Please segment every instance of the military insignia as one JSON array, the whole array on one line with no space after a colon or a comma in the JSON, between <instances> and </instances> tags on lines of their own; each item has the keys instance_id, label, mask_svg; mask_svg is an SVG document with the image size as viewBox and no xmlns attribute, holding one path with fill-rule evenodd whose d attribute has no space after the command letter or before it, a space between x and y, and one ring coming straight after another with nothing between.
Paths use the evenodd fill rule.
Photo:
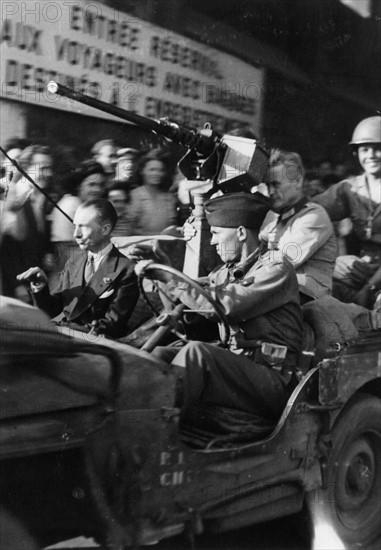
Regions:
<instances>
[{"instance_id":1,"label":"military insignia","mask_svg":"<svg viewBox=\"0 0 381 550\"><path fill-rule=\"evenodd\" d=\"M104 283L107 284L111 283L112 281L113 280L109 277L104 277L103 280Z\"/></svg>"}]
</instances>

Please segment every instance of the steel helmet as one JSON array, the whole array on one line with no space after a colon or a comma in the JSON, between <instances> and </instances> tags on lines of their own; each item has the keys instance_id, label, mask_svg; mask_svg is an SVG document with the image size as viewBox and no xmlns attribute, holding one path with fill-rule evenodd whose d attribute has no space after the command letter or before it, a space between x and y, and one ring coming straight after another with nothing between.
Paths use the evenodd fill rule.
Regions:
<instances>
[{"instance_id":1,"label":"steel helmet","mask_svg":"<svg viewBox=\"0 0 381 550\"><path fill-rule=\"evenodd\" d=\"M381 116L375 116L364 119L355 127L353 134L351 142L349 142L349 145L356 146L363 144L372 143L381 143Z\"/></svg>"}]
</instances>

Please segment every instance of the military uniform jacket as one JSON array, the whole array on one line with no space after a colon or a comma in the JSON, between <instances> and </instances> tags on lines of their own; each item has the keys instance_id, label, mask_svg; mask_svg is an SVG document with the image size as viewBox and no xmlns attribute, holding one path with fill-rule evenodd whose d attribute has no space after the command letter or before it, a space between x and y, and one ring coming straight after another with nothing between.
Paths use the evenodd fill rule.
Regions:
<instances>
[{"instance_id":1,"label":"military uniform jacket","mask_svg":"<svg viewBox=\"0 0 381 550\"><path fill-rule=\"evenodd\" d=\"M128 321L138 299L139 293L136 276L134 272L134 264L113 247L110 252L103 260L95 273L88 283L84 283L84 272L87 255L80 251L73 258L69 259L61 273L59 284L51 294L46 286L41 292L33 294L34 303L53 317L63 313L63 321L80 325L91 325L92 321L97 320L100 331L109 336L116 338L124 336L128 331Z\"/></svg>"},{"instance_id":2,"label":"military uniform jacket","mask_svg":"<svg viewBox=\"0 0 381 550\"><path fill-rule=\"evenodd\" d=\"M317 298L331 294L333 273L337 254L337 243L332 224L326 211L320 205L309 202L305 202L301 208L292 208L262 228L259 236L261 240L275 244L279 249L290 261L295 269L300 291L310 297Z\"/></svg>"},{"instance_id":3,"label":"military uniform jacket","mask_svg":"<svg viewBox=\"0 0 381 550\"><path fill-rule=\"evenodd\" d=\"M224 308L231 330L230 351L251 357L257 340L284 345L288 346L287 362L295 364L297 355L301 348L302 328L302 315L299 298L299 288L294 268L288 260L282 256L281 251L268 251L257 259L255 263L241 279L234 278L235 264L227 264L212 271L208 277L198 280ZM196 290L190 290L186 285L170 282L167 286L168 290L190 308L203 310L203 316L205 310L211 310L211 306L204 297L200 296ZM211 313L210 317L218 318Z\"/></svg>"},{"instance_id":4,"label":"military uniform jacket","mask_svg":"<svg viewBox=\"0 0 381 550\"><path fill-rule=\"evenodd\" d=\"M362 175L344 180L334 185L323 193L312 198L312 200L323 206L327 211L332 221L338 221L345 218L350 217L353 223L353 231L362 247L362 255L369 254L371 258L381 263L381 204L373 201L370 198L367 184L366 175Z\"/></svg>"}]
</instances>

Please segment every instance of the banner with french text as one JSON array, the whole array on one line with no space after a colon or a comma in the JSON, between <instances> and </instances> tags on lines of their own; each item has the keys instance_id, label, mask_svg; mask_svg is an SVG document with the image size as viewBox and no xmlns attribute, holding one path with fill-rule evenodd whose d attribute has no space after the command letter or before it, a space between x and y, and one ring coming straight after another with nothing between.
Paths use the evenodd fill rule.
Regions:
<instances>
[{"instance_id":1,"label":"banner with french text","mask_svg":"<svg viewBox=\"0 0 381 550\"><path fill-rule=\"evenodd\" d=\"M154 119L165 117L184 125L201 128L208 121L216 131L224 132L238 126L250 126L255 132L259 131L263 80L263 69L251 65L233 56L104 5L98 2L74 1L14 2L3 0L1 4L1 97L8 99L95 117L119 120L115 117L69 99L49 93L45 85L51 80L123 108Z\"/></svg>"}]
</instances>

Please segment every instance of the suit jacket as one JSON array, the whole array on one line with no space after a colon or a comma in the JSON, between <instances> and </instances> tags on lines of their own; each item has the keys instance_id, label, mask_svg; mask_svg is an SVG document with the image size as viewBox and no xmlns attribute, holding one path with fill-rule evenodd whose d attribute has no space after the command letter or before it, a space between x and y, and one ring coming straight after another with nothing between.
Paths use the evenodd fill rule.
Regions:
<instances>
[{"instance_id":1,"label":"suit jacket","mask_svg":"<svg viewBox=\"0 0 381 550\"><path fill-rule=\"evenodd\" d=\"M128 331L128 321L139 297L139 292L133 263L114 247L104 259L88 284L84 283L84 269L87 258L87 254L80 251L68 260L61 274L58 286L50 293L48 287L37 293L33 294L34 304L44 310L52 317L63 314L63 322L67 322L90 327L92 321L97 320L99 324L99 331L114 338L118 338L126 335Z\"/></svg>"}]
</instances>

